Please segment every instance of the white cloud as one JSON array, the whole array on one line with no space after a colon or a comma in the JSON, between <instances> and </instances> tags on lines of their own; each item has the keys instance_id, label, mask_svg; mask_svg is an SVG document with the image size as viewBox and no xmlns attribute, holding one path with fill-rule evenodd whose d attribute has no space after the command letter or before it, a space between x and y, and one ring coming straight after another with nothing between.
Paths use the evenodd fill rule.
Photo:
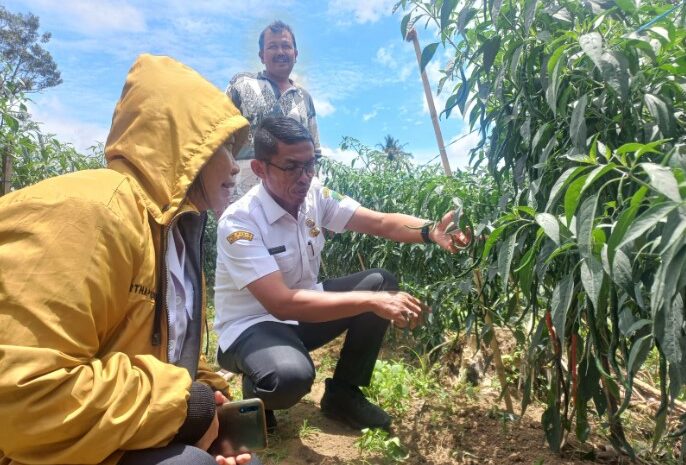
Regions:
<instances>
[{"instance_id":1,"label":"white cloud","mask_svg":"<svg viewBox=\"0 0 686 465\"><path fill-rule=\"evenodd\" d=\"M430 85L436 111L438 115L444 110L447 100L450 96L449 92L445 91L440 94L436 93L439 80L443 77L443 73L441 71L441 64L437 61L432 61L425 68ZM422 92L422 104L423 112L427 114L429 113L429 109L424 92Z\"/></svg>"},{"instance_id":2,"label":"white cloud","mask_svg":"<svg viewBox=\"0 0 686 465\"><path fill-rule=\"evenodd\" d=\"M397 63L395 61L392 56L391 49L392 51L393 46L387 48L383 47L379 48L376 55L376 61L383 65L393 69L397 67Z\"/></svg>"},{"instance_id":3,"label":"white cloud","mask_svg":"<svg viewBox=\"0 0 686 465\"><path fill-rule=\"evenodd\" d=\"M321 146L323 156L327 157L350 166L352 161L358 156L357 152L350 150L344 150L339 147L337 148L333 148L326 146Z\"/></svg>"},{"instance_id":4,"label":"white cloud","mask_svg":"<svg viewBox=\"0 0 686 465\"><path fill-rule=\"evenodd\" d=\"M392 43L384 47L378 49L375 57L375 61L389 69L397 72L397 81L404 82L414 73L417 73L418 69L415 56L410 45L404 43L402 48L396 48L396 43Z\"/></svg>"},{"instance_id":5,"label":"white cloud","mask_svg":"<svg viewBox=\"0 0 686 465\"><path fill-rule=\"evenodd\" d=\"M349 22L347 18L352 14L354 18L355 22L363 24L368 22L375 23L381 18L392 14L393 7L397 1L395 0L330 0L329 5L329 14L338 19L340 24Z\"/></svg>"},{"instance_id":6,"label":"white cloud","mask_svg":"<svg viewBox=\"0 0 686 465\"><path fill-rule=\"evenodd\" d=\"M399 80L403 82L407 80L417 68L414 64L408 64L404 66L400 69L399 76Z\"/></svg>"},{"instance_id":7,"label":"white cloud","mask_svg":"<svg viewBox=\"0 0 686 465\"><path fill-rule=\"evenodd\" d=\"M377 110L373 110L372 112L363 114L363 121L367 122L368 121L371 119L372 119L377 116L378 112Z\"/></svg>"},{"instance_id":8,"label":"white cloud","mask_svg":"<svg viewBox=\"0 0 686 465\"><path fill-rule=\"evenodd\" d=\"M87 35L104 35L110 33L119 33L142 32L146 30L146 21L142 11L124 1L113 1L101 0L96 2L88 0L62 0L58 2L51 0L27 0L26 3L31 7L37 9L40 13L47 14L59 18L61 22L72 30Z\"/></svg>"},{"instance_id":9,"label":"white cloud","mask_svg":"<svg viewBox=\"0 0 686 465\"><path fill-rule=\"evenodd\" d=\"M312 97L316 113L318 117L325 117L330 115L334 113L336 109L332 103L326 98L320 98Z\"/></svg>"},{"instance_id":10,"label":"white cloud","mask_svg":"<svg viewBox=\"0 0 686 465\"><path fill-rule=\"evenodd\" d=\"M64 106L59 99L53 97L48 99L42 99L40 106L30 103L29 108L33 120L38 122L41 126L41 132L45 134L54 134L60 142L65 142L72 143L76 149L82 152L88 151L88 148L99 142L105 142L110 129L94 123L81 121L68 114Z\"/></svg>"},{"instance_id":11,"label":"white cloud","mask_svg":"<svg viewBox=\"0 0 686 465\"><path fill-rule=\"evenodd\" d=\"M447 146L446 150L451 168L452 169L458 168L465 169L469 166L470 150L472 149L478 144L480 137L478 130L473 132L468 133L466 127L464 132L452 138L448 144L459 139L459 141Z\"/></svg>"}]
</instances>

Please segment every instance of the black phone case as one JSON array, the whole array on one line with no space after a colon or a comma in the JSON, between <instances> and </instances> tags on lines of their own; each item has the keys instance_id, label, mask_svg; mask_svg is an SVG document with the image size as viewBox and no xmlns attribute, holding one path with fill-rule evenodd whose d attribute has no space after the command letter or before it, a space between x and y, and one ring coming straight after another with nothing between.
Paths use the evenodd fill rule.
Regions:
<instances>
[{"instance_id":1,"label":"black phone case","mask_svg":"<svg viewBox=\"0 0 686 465\"><path fill-rule=\"evenodd\" d=\"M263 402L258 398L228 402L218 408L219 430L218 436L208 451L211 455L234 456L242 453L251 452L263 449L267 446L266 422Z\"/></svg>"}]
</instances>

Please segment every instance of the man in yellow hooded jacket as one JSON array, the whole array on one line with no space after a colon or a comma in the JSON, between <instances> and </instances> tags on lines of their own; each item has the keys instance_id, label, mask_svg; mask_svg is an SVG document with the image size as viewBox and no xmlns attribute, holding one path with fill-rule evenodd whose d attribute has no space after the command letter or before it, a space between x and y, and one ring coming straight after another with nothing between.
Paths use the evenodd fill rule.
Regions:
<instances>
[{"instance_id":1,"label":"man in yellow hooded jacket","mask_svg":"<svg viewBox=\"0 0 686 465\"><path fill-rule=\"evenodd\" d=\"M143 55L133 64L115 110L105 150L108 168L74 173L53 178L0 198L0 464L227 464L260 463L247 453L237 457L212 457L205 451L217 435L216 406L226 401L227 383L211 371L200 355L205 316L205 293L202 271L202 236L207 209L220 213L227 205L237 168L227 143L239 148L247 136L247 122L224 94L193 70L169 58Z\"/></svg>"}]
</instances>

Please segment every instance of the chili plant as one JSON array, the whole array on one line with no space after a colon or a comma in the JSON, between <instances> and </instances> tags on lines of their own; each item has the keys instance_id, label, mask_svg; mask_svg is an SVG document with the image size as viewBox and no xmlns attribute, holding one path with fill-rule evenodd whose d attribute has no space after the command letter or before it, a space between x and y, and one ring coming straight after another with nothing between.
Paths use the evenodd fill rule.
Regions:
<instances>
[{"instance_id":1,"label":"chili plant","mask_svg":"<svg viewBox=\"0 0 686 465\"><path fill-rule=\"evenodd\" d=\"M320 175L326 185L339 192L354 198L366 207L383 212L399 212L427 218L439 218L454 207L453 198L467 206L465 216L469 221L486 223L495 218L494 213L503 193L490 176L484 173L457 172L452 178L444 176L437 165L419 167L403 160L389 159L384 152L368 148L354 139L345 137L343 145L359 154L350 167L331 160L324 160ZM324 250L322 271L325 276L334 277L368 268L383 267L396 274L403 287L429 304L434 310L427 323L416 334L427 350L443 342L446 329L464 328L471 321L467 307L476 309L478 300L469 270L479 265L479 258L475 253L475 249L452 255L435 246L420 244L399 244L375 237L351 232L332 236Z\"/></svg>"},{"instance_id":2,"label":"chili plant","mask_svg":"<svg viewBox=\"0 0 686 465\"><path fill-rule=\"evenodd\" d=\"M589 410L608 418L611 444L633 457L634 451L624 435L621 419L632 398L634 379L653 347L659 352L661 401L656 417L654 446L665 432L669 401L677 396L686 380L686 339L684 335L684 296L686 289L686 158L685 154L686 38L684 5L680 2L624 0L607 1L535 0L438 0L434 2L403 0L397 6L409 11L401 22L403 39L412 25L433 24L438 30L439 40L423 48L421 64L426 67L440 44L455 52L439 86L451 92L442 115L448 117L457 110L482 138L472 154L473 166L485 165L496 178L510 184L514 194L489 233L482 256L497 271L486 276L484 296L504 302L530 324L528 357L529 367L522 408L530 402L534 376L542 366L548 366L547 408L541 418L549 445L557 452L572 429L582 441L589 435Z\"/></svg>"}]
</instances>

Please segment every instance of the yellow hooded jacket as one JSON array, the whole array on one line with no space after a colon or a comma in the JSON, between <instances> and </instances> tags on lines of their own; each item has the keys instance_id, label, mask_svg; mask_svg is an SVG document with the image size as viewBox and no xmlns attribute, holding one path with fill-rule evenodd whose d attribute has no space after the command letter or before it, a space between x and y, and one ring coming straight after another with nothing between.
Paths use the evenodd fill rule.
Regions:
<instances>
[{"instance_id":1,"label":"yellow hooded jacket","mask_svg":"<svg viewBox=\"0 0 686 465\"><path fill-rule=\"evenodd\" d=\"M173 222L181 220L204 224L204 217L185 198L190 185L214 152L233 134L239 146L247 135L247 122L224 94L191 69L169 58L143 55L133 64L115 111L106 147L107 169L84 171L53 178L0 198L0 464L116 464L124 451L164 446L173 438L186 418L187 401L192 380L188 369L168 364L167 313L164 297L166 235ZM200 360L195 379L224 391L227 384ZM195 287L202 290L196 314L204 314L205 294L200 272ZM195 268L201 270L199 242L186 245L197 249Z\"/></svg>"}]
</instances>

